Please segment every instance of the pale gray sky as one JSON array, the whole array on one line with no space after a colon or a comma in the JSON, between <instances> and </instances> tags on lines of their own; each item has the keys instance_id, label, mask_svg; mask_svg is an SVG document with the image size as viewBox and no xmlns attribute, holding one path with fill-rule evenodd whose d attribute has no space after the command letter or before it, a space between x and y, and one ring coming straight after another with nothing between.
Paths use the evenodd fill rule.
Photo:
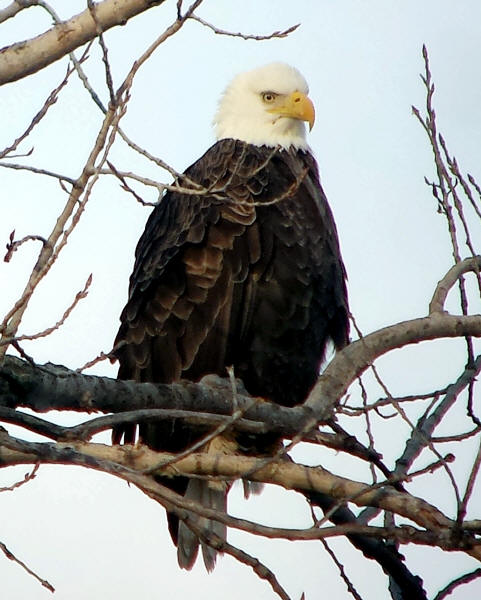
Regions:
<instances>
[{"instance_id":1,"label":"pale gray sky","mask_svg":"<svg viewBox=\"0 0 481 600\"><path fill-rule=\"evenodd\" d=\"M123 127L136 142L182 171L213 143L211 123L219 95L234 73L278 59L295 65L307 78L318 115L309 142L319 162L323 184L335 214L348 275L351 307L364 333L397 321L425 314L433 287L452 263L445 224L422 178L434 176L430 148L410 106L424 107L424 89L418 74L423 70L422 43L428 46L436 88L435 103L441 130L461 164L481 179L481 5L478 0L412 0L224 1L206 0L197 13L223 29L264 34L300 23L300 28L287 39L257 42L217 36L197 23L191 23L161 48L139 73ZM270 588L246 568L225 557L209 577L199 563L190 575L178 569L162 511L155 503L121 481L81 469L42 467L34 482L0 497L0 540L57 588L57 598L73 600L94 597L145 600L194 596L197 600L273 598ZM39 363L50 361L76 367L111 347L125 299L134 250L148 212L123 193L113 180L99 182L82 222L48 280L43 283L25 318L22 332L30 333L55 323L92 271L94 278L90 294L59 333L24 347ZM100 115L75 77L22 151L35 147L30 163L76 177L100 125ZM318 543L267 542L236 533L229 538L271 566L293 598L341 600L350 597L329 558ZM27 174L1 170L0 243L4 245L14 227L18 237L31 233L47 235L64 200L56 182ZM383 373L395 393L428 390L453 378L464 362L461 342L447 341L427 350L424 346L402 352L402 370L397 355L382 361ZM0 88L2 148L19 134L66 71L64 60L26 79ZM106 34L115 81L119 83L133 61L175 15L175 2L171 1ZM245 504L238 489L231 492L231 512L286 527L308 525L309 513L303 500L273 489ZM477 566L465 558L418 547L402 548L414 572L421 565L430 597L453 576ZM376 564L364 560L343 542L334 542L357 589L366 600L387 598L386 579ZM9 264L0 263L0 311L3 315L19 295L37 249L24 246ZM41 600L51 595L0 554L0 586L5 598ZM49 27L49 18L38 8L0 26L2 46L37 34ZM121 146L112 153L118 169L138 171L153 178L170 180ZM84 66L96 88L107 98L98 47ZM349 475L350 464L339 466L339 457L325 453L313 456L300 450L303 459ZM403 438L387 424L383 453L388 463L401 451ZM50 2L64 18L85 7L85 0ZM481 593L481 582L460 589L453 598L474 598ZM25 468L0 473L0 487L24 474ZM114 375L115 368L101 363L95 373ZM441 502L447 511L453 508L451 496ZM421 490L427 498L437 490Z\"/></svg>"}]
</instances>

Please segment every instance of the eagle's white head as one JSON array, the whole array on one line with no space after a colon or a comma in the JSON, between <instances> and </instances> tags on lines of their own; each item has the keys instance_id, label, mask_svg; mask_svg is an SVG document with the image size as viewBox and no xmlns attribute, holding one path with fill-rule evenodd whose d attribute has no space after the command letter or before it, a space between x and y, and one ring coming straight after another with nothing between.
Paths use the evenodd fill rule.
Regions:
<instances>
[{"instance_id":1,"label":"eagle's white head","mask_svg":"<svg viewBox=\"0 0 481 600\"><path fill-rule=\"evenodd\" d=\"M279 146L286 148L292 147L307 150L305 120L312 129L315 115L314 107L308 96L308 86L304 78L298 70L284 63L277 62L237 75L231 82L220 99L218 109L214 119L214 126L217 139L234 138L259 146L264 145L272 147Z\"/></svg>"}]
</instances>

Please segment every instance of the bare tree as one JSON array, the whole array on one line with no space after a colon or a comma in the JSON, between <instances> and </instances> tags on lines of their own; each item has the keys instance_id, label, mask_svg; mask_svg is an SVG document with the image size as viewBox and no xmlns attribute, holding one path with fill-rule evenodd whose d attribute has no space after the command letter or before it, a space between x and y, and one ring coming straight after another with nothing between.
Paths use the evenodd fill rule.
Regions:
<instances>
[{"instance_id":1,"label":"bare tree","mask_svg":"<svg viewBox=\"0 0 481 600\"><path fill-rule=\"evenodd\" d=\"M196 194L205 193L129 137L122 126L137 73L165 41L192 20L218 33L262 40L286 36L296 28L261 36L222 31L195 14L202 0L197 0L187 7L179 0L175 19L133 63L120 85L114 82L103 32L163 3L142 0L90 2L82 13L63 22L45 2L16 0L0 12L0 23L34 7L47 11L55 24L41 36L4 48L0 53L0 80L2 84L24 78L69 54L68 70L23 131L0 152L0 167L17 171L20 177L28 173L58 181L62 206L51 233L45 237L34 232L19 238L12 231L4 260L14 262L25 243L41 245L25 287L3 319L0 329L0 419L7 428L0 428L0 466L33 464L33 471L8 489L13 489L32 481L40 464L74 464L123 478L178 516L207 543L251 567L282 598L290 598L273 572L245 551L201 530L194 515L220 520L229 527L270 538L318 540L328 548L328 538L344 536L368 558L376 560L390 577L392 598L424 598L422 565L413 566L419 575L412 575L399 552L400 545L413 544L438 548L445 552L458 551L481 560L480 518L467 518L479 477L481 457L481 422L475 406L476 379L481 369L475 338L481 337L481 316L470 309L479 300L481 259L473 232L479 229L481 189L473 176L465 174L438 131L433 102L434 91L427 51L423 49L426 108L412 108L433 150L435 178L425 180L446 223L454 264L432 292L428 314L364 335L354 323L357 338L330 361L304 405L289 410L249 397L236 379L208 377L198 383L186 382L169 385L137 384L80 373L110 356L107 350L76 371L52 364L38 365L23 346L58 331L90 291L91 276L55 322L30 334L19 333L22 321L41 281L47 276L84 216L94 188L104 176L117 179L122 190L135 201L149 205L166 190L174 189ZM273 528L208 509L178 495L154 481L155 473L248 480L273 484L306 496L312 513L312 526L304 529ZM199 452L199 445L178 456L155 452L141 445L113 447L91 440L94 435L121 423L175 418L213 426L213 436L229 428L254 434L273 432L286 440L286 447L274 457L213 457ZM31 134L44 121L75 76L80 78L101 117L98 133L76 178L35 164L36 151L23 150ZM449 384L401 397L391 393L375 360L407 345L444 338L459 338L464 341L463 368ZM358 473L372 473L362 482L319 467L307 467L292 460L287 453L300 443L317 448L330 448L349 456ZM114 149L122 144L174 177L172 185L115 167ZM382 460L376 432L386 419L397 423L405 447L392 470ZM457 506L451 515L441 508L441 504L417 495L417 482L440 475L438 485L454 493ZM94 44L99 44L109 101L103 103L86 74ZM61 426L20 409L41 413L51 410L104 413L75 426ZM481 576L479 568L450 582L435 598L446 598L454 588ZM51 441L31 442L7 432L11 423ZM0 542L4 556L18 562L52 592L54 587L35 573ZM360 598L340 560L329 550L353 597ZM451 290L458 290L459 308L454 315L446 310L446 299ZM466 412L456 429L446 425L451 413ZM457 454L465 456L462 475L453 471L452 464Z\"/></svg>"}]
</instances>

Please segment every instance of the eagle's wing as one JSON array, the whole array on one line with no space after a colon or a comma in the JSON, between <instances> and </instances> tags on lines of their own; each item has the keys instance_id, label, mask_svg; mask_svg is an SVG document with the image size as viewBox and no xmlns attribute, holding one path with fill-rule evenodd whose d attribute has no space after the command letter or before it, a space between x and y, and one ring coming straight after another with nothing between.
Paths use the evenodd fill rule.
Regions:
<instances>
[{"instance_id":1,"label":"eagle's wing","mask_svg":"<svg viewBox=\"0 0 481 600\"><path fill-rule=\"evenodd\" d=\"M135 265L130 281L129 298L121 317L121 326L115 343L120 364L119 378L168 383L176 380L191 369L201 346L209 338L215 338L215 352L204 363L209 372L224 372L223 359L229 331L229 310L234 282L245 281L251 264L258 259L259 252L258 241L250 235L244 235L246 228L255 220L255 208L251 200L251 193L242 185L246 179L242 171L248 168L243 162L243 148L232 141L215 145L185 173L187 177L200 185L204 190L201 194L167 193L152 213L137 247ZM193 368L200 373L203 368ZM255 184L256 174L251 179Z\"/></svg>"}]
</instances>

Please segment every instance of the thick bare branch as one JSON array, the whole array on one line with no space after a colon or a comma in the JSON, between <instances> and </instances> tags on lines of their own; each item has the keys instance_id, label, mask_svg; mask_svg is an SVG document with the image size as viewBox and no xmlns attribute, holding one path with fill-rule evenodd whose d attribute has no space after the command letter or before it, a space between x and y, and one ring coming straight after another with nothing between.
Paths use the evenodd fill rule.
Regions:
<instances>
[{"instance_id":1,"label":"thick bare branch","mask_svg":"<svg viewBox=\"0 0 481 600\"><path fill-rule=\"evenodd\" d=\"M46 32L34 38L11 45L0 51L0 85L17 80L36 72L68 54L75 49L94 39L98 34L97 25L87 7L83 12L66 21L56 25ZM157 5L163 4L164 0L124 0L120 2L116 0L105 0L96 5L96 19L103 32L115 26L124 25L131 18Z\"/></svg>"},{"instance_id":2,"label":"thick bare branch","mask_svg":"<svg viewBox=\"0 0 481 600\"><path fill-rule=\"evenodd\" d=\"M79 374L64 367L48 363L40 368L13 356L7 356L0 370L0 405L11 408L27 407L39 413L51 410L71 410L81 412L112 412L117 413L142 409L171 409L211 413L231 416L235 409L230 380L210 376L197 383L183 381L169 385L120 381L110 378ZM239 409L251 408L244 414L244 419L269 423L278 431L286 427L290 433L301 429L312 416L311 410L303 407L287 408L266 402L257 403L252 407L252 397L237 389L236 398Z\"/></svg>"},{"instance_id":3,"label":"thick bare branch","mask_svg":"<svg viewBox=\"0 0 481 600\"><path fill-rule=\"evenodd\" d=\"M8 357L0 373L4 388L3 396L8 398L7 405L12 407L27 406L39 412L55 408L62 410L117 412L142 408L172 408L233 414L232 393L229 383L220 378L214 387L211 378L207 385L186 382L169 385L140 384L77 374L59 366L47 365L42 368L34 367L12 357ZM354 379L371 364L374 359L390 350L409 344L440 337L458 337L467 334L481 336L481 316L461 316L441 315L437 313L428 317L405 322L379 330L351 344L336 356L322 375L305 404L291 409L262 403L251 409L245 415L259 421L268 420L272 416L280 427L288 425L298 431L308 431L321 422L328 421L336 404ZM249 396L237 395L241 407L250 402Z\"/></svg>"},{"instance_id":4,"label":"thick bare branch","mask_svg":"<svg viewBox=\"0 0 481 600\"><path fill-rule=\"evenodd\" d=\"M320 419L327 419L335 406L352 382L373 363L375 359L392 350L411 344L434 339L448 337L460 337L468 335L481 338L481 315L469 316L461 315L457 316L435 313L427 317L410 320L386 327L370 334L352 343L336 356L326 369L313 389L305 405L313 408Z\"/></svg>"},{"instance_id":5,"label":"thick bare branch","mask_svg":"<svg viewBox=\"0 0 481 600\"><path fill-rule=\"evenodd\" d=\"M455 264L438 283L429 306L429 313L440 312L444 312L444 303L449 292L460 277L464 274L471 271L479 273L481 266L481 256L476 256L467 258Z\"/></svg>"},{"instance_id":6,"label":"thick bare branch","mask_svg":"<svg viewBox=\"0 0 481 600\"><path fill-rule=\"evenodd\" d=\"M287 461L265 466L262 460L248 457L212 455L201 453L185 457L173 465L158 469L157 473L168 476L176 476L180 474L204 476L220 475L229 479L243 478L248 471L252 480L279 485L287 489L303 491L315 491L328 494L335 498L348 499L360 506L376 506L408 518L422 527L443 535L445 548L464 547L476 556L481 555L476 548L476 540L470 536L460 536L454 522L441 513L438 509L421 499L404 492L399 492L387 486L380 489L335 475L320 467L308 467ZM117 467L104 470L138 484L135 474L144 473L161 460L170 464L173 455L166 453L157 453L142 445L114 447L83 442L61 443L35 443L16 440L4 433L0 433L0 464L4 466L37 462L57 464L77 464L101 470L103 462ZM209 509L202 509L202 513L210 517ZM122 470L122 465L128 469L129 474ZM183 500L188 506L192 502Z\"/></svg>"}]
</instances>

